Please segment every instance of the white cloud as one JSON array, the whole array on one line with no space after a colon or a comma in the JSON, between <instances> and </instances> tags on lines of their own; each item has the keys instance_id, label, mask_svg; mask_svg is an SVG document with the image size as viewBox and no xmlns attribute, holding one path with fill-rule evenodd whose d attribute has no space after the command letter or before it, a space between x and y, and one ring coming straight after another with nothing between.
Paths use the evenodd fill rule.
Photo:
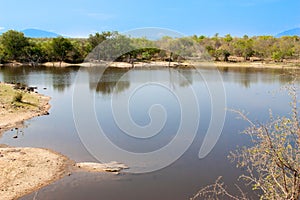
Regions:
<instances>
[{"instance_id":1,"label":"white cloud","mask_svg":"<svg viewBox=\"0 0 300 200\"><path fill-rule=\"evenodd\" d=\"M6 28L4 27L0 27L0 30L4 30Z\"/></svg>"}]
</instances>

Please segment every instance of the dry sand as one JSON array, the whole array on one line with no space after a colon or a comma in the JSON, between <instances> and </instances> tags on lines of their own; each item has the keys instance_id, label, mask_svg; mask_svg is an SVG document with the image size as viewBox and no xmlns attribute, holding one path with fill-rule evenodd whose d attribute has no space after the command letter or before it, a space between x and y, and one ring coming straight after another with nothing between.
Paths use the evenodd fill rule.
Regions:
<instances>
[{"instance_id":1,"label":"dry sand","mask_svg":"<svg viewBox=\"0 0 300 200\"><path fill-rule=\"evenodd\" d=\"M34 148L0 148L0 200L4 200L15 199L40 188L64 176L69 171L68 168L70 165L70 161L65 157L61 155L46 149Z\"/></svg>"},{"instance_id":2,"label":"dry sand","mask_svg":"<svg viewBox=\"0 0 300 200\"><path fill-rule=\"evenodd\" d=\"M9 147L6 145L0 143L0 200L9 200L16 199L51 183L74 171L101 172L112 172L118 174L121 170L129 168L125 165L117 162L113 162L105 164L89 162L75 164L75 162L60 154L48 149L38 148L28 148ZM33 117L47 114L50 107L49 102L50 98L39 94L25 92L13 89L13 85L9 84L0 83L0 137L3 132L12 128L16 128L22 126L22 122ZM20 102L13 102L13 97L15 94L20 92L24 94L24 99Z\"/></svg>"},{"instance_id":3,"label":"dry sand","mask_svg":"<svg viewBox=\"0 0 300 200\"><path fill-rule=\"evenodd\" d=\"M0 200L4 200L15 199L19 197L44 186L51 182L60 178L67 173L67 166L70 166L71 161L62 155L61 155L50 150L37 148L15 148L9 147L0 144ZM47 114L50 107L49 102L50 98L33 92L28 93L23 91L13 89L14 85L8 84L0 83L0 136L4 131L22 126L24 120L26 120L36 116ZM24 97L21 102L14 102L13 97L18 93L22 93Z\"/></svg>"},{"instance_id":4,"label":"dry sand","mask_svg":"<svg viewBox=\"0 0 300 200\"><path fill-rule=\"evenodd\" d=\"M202 61L188 60L184 62L170 62L170 67L198 67L203 68L214 67L245 68L250 68L273 69L300 69L300 64L299 60L286 62L273 62L267 63L262 61L246 62L228 62L206 61ZM125 62L114 62L100 61L98 62L91 62L77 63L73 64L64 62L51 62L41 63L40 65L48 67L71 67L75 66L82 67L108 67L106 66L117 68L132 68L132 64ZM138 68L161 67L169 67L169 61L147 61L145 62L134 62L134 67ZM15 62L13 63L8 63L4 65L9 66L13 66L15 67L28 65L28 63L19 63Z\"/></svg>"}]
</instances>

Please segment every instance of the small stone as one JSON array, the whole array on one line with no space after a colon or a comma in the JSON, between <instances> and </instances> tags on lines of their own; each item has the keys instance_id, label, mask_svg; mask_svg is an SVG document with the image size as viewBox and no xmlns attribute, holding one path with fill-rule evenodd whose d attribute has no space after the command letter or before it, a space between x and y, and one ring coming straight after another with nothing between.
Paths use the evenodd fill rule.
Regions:
<instances>
[{"instance_id":1,"label":"small stone","mask_svg":"<svg viewBox=\"0 0 300 200\"><path fill-rule=\"evenodd\" d=\"M14 139L18 138L17 134L16 136L13 136Z\"/></svg>"}]
</instances>

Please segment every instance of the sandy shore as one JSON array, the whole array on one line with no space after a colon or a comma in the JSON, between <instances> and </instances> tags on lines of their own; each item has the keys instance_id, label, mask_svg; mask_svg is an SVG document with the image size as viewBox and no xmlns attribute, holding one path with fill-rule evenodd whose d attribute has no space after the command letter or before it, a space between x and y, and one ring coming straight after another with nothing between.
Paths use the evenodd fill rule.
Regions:
<instances>
[{"instance_id":1,"label":"sandy shore","mask_svg":"<svg viewBox=\"0 0 300 200\"><path fill-rule=\"evenodd\" d=\"M217 66L215 67L219 67L238 68L249 68L268 69L300 69L300 64L292 63L285 63L281 62L277 63L272 63L254 62L235 62L237 63L231 62L213 62L213 65ZM196 65L197 67L197 62Z\"/></svg>"},{"instance_id":2,"label":"sandy shore","mask_svg":"<svg viewBox=\"0 0 300 200\"><path fill-rule=\"evenodd\" d=\"M57 180L66 175L69 170L69 166L72 166L70 161L65 157L50 150L37 148L0 148L0 200L6 200L15 199L47 185L52 182Z\"/></svg>"},{"instance_id":3,"label":"sandy shore","mask_svg":"<svg viewBox=\"0 0 300 200\"><path fill-rule=\"evenodd\" d=\"M48 149L25 147L27 148L9 147L3 144L0 144L0 200L9 200L16 199L22 196L39 189L68 174L69 175L73 172L79 171L92 172L112 172L118 175L121 170L129 168L127 166L121 163L115 162L105 163L107 164L88 162L84 162L75 164L75 162L60 154ZM50 98L33 92L27 92L14 89L14 85L8 84L0 83L0 135L6 130L22 126L22 122L33 117L47 114L50 107L49 102ZM19 102L14 102L14 96L18 93L22 93L24 98Z\"/></svg>"},{"instance_id":4,"label":"sandy shore","mask_svg":"<svg viewBox=\"0 0 300 200\"><path fill-rule=\"evenodd\" d=\"M170 67L174 67L179 66L190 65L187 63L172 62L156 61L152 61L150 62L136 62L133 64L132 64L125 62L96 62L94 63L88 62L76 64L72 64L63 62L62 63L58 62L49 62L41 64L42 66L51 67L69 67L73 66L84 67L92 67L101 66L105 67L108 65L110 66L108 67L121 68L129 68L136 67L134 68L151 67L155 67L159 66L164 67L168 67L170 64Z\"/></svg>"},{"instance_id":5,"label":"sandy shore","mask_svg":"<svg viewBox=\"0 0 300 200\"><path fill-rule=\"evenodd\" d=\"M253 62L195 62L191 61L181 62L169 62L171 63L164 61L153 61L149 62L135 62L133 65L129 63L123 62L116 62L108 63L104 62L98 63L89 63L89 62L77 64L62 63L60 64L59 62L53 63L46 63L42 64L43 66L52 67L70 67L70 66L89 67L101 66L105 67L108 64L110 64L109 67L120 68L140 68L163 67L197 67L201 68L216 67L242 68L251 68L274 69L300 69L300 64L294 63L287 63L281 62L275 63Z\"/></svg>"},{"instance_id":6,"label":"sandy shore","mask_svg":"<svg viewBox=\"0 0 300 200\"><path fill-rule=\"evenodd\" d=\"M216 67L241 68L245 68L278 69L300 69L300 62L272 62L268 63L264 62L221 62L197 61L199 62L192 61L176 62L160 61L134 62L133 65L129 63L125 62L107 62L104 61L100 62L87 62L74 64L62 62L49 62L40 64L41 66L52 67L75 67L73 66L82 67L94 67L99 66L106 67L109 63L109 67L120 68L132 68L132 65L135 68L161 67L176 67L197 67L201 68ZM29 65L25 63L9 63L5 66L15 66L13 67Z\"/></svg>"},{"instance_id":7,"label":"sandy shore","mask_svg":"<svg viewBox=\"0 0 300 200\"><path fill-rule=\"evenodd\" d=\"M64 156L47 149L31 148L15 148L9 147L0 144L0 200L15 199L19 197L44 186L55 180L59 179L67 173L67 166L70 166L71 161L70 161ZM50 98L33 92L28 92L16 90L12 87L15 85L0 83L0 136L4 131L22 126L23 121L33 117L47 114L50 107L49 102ZM14 102L13 98L18 93L22 93L24 98L19 102Z\"/></svg>"}]
</instances>

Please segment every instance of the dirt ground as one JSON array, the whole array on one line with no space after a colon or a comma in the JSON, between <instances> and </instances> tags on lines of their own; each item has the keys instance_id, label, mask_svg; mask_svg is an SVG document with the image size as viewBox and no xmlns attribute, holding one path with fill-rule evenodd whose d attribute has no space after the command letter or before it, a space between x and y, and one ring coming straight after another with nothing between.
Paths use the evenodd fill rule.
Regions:
<instances>
[{"instance_id":1,"label":"dirt ground","mask_svg":"<svg viewBox=\"0 0 300 200\"><path fill-rule=\"evenodd\" d=\"M15 199L19 197L42 187L66 175L69 170L69 166L72 166L70 161L65 157L50 150L37 148L0 148L0 199L3 200Z\"/></svg>"}]
</instances>

